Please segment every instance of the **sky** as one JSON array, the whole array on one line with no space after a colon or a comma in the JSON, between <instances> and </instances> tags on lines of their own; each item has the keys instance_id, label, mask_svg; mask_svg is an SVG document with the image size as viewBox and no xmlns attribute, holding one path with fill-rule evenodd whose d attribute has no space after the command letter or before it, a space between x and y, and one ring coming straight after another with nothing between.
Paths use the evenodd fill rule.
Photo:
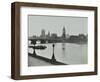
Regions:
<instances>
[{"instance_id":1,"label":"sky","mask_svg":"<svg viewBox=\"0 0 100 82\"><path fill-rule=\"evenodd\" d=\"M42 28L43 30L44 28L47 35L48 31L51 33L55 33L59 36L63 35L62 34L62 30L64 26L66 30L66 34L73 35L83 34L87 34L88 30L88 18L86 17L78 17L64 16L49 16L43 15L45 16L41 15L29 15L28 18L28 35L30 36L37 35L35 36L40 36Z\"/></svg>"}]
</instances>

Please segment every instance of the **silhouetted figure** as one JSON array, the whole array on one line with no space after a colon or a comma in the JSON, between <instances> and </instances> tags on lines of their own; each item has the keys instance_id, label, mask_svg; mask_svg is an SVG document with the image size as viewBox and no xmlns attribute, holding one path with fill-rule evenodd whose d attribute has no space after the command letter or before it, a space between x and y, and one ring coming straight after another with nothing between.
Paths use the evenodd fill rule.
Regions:
<instances>
[{"instance_id":1,"label":"silhouetted figure","mask_svg":"<svg viewBox=\"0 0 100 82\"><path fill-rule=\"evenodd\" d=\"M55 44L52 45L53 49L53 53L51 61L51 63L55 63L56 61L54 54L54 50Z\"/></svg>"}]
</instances>

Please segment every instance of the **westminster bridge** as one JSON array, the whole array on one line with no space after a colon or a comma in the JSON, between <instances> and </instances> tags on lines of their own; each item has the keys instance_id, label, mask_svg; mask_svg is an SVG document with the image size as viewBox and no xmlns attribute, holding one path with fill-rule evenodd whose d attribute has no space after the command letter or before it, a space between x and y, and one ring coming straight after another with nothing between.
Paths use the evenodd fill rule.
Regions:
<instances>
[{"instance_id":1,"label":"westminster bridge","mask_svg":"<svg viewBox=\"0 0 100 82\"><path fill-rule=\"evenodd\" d=\"M41 43L54 43L66 41L68 40L60 37L51 38L53 37L33 37L35 38L30 38L27 40L31 41L32 44L34 44L38 41Z\"/></svg>"}]
</instances>

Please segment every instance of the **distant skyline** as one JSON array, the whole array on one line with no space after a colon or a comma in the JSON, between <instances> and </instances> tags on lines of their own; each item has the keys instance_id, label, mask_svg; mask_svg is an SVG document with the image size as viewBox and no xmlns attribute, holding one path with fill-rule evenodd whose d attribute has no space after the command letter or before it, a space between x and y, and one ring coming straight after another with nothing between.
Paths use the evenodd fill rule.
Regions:
<instances>
[{"instance_id":1,"label":"distant skyline","mask_svg":"<svg viewBox=\"0 0 100 82\"><path fill-rule=\"evenodd\" d=\"M66 31L66 34L73 35L83 34L87 34L88 30L88 18L86 17L73 17L65 16L67 17L61 16L47 16L43 15L45 16L39 15L29 15L28 18L28 31L29 29L28 33L29 35L27 36L34 36L32 35L40 36L41 34L41 30L44 29L45 29L45 33L48 34L48 32L52 33L50 34L55 33L59 36L63 35L62 34L63 27L65 27Z\"/></svg>"}]
</instances>

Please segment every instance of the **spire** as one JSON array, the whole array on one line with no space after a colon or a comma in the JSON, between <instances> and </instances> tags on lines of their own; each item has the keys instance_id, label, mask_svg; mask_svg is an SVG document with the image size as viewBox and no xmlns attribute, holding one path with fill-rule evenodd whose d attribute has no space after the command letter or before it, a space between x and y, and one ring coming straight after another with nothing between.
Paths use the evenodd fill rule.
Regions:
<instances>
[{"instance_id":1,"label":"spire","mask_svg":"<svg viewBox=\"0 0 100 82\"><path fill-rule=\"evenodd\" d=\"M66 31L65 26L63 26L62 35L63 38L66 38Z\"/></svg>"}]
</instances>

